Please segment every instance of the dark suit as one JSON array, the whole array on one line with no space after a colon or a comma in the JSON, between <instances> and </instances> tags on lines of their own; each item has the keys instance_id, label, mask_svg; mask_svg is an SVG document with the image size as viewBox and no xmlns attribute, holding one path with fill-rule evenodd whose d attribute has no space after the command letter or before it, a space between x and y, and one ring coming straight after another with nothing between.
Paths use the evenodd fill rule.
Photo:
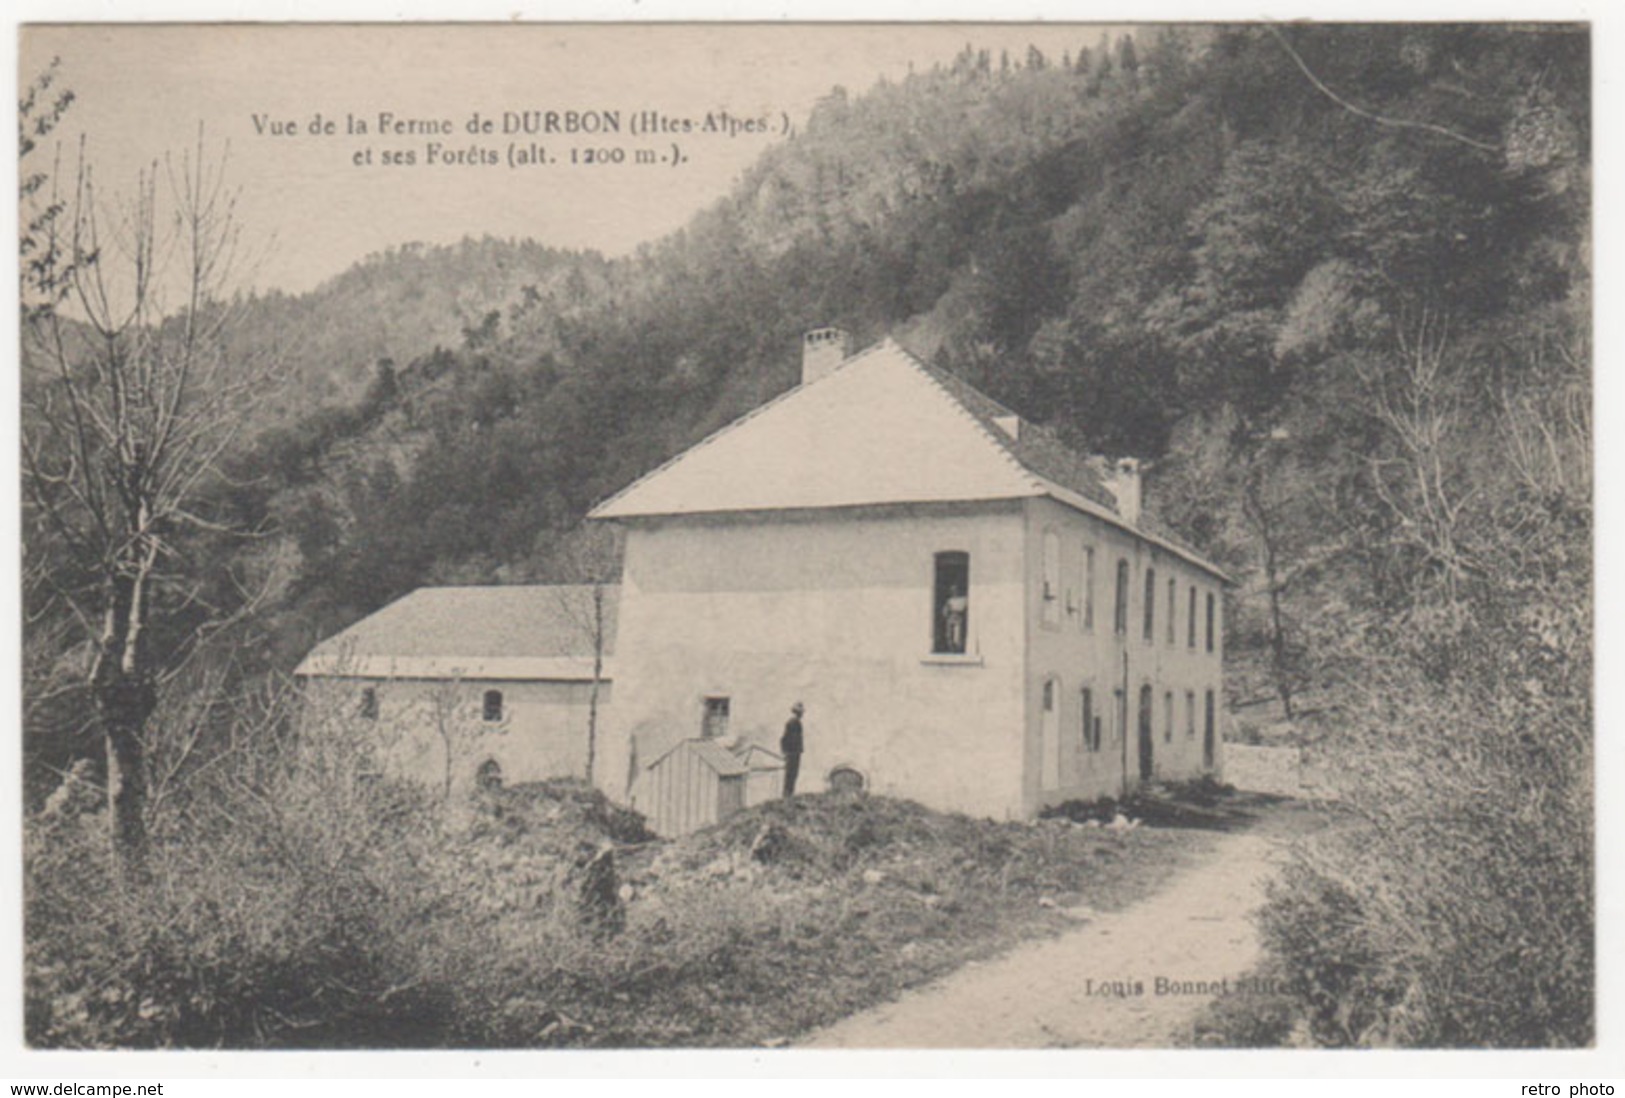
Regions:
<instances>
[{"instance_id":1,"label":"dark suit","mask_svg":"<svg viewBox=\"0 0 1625 1098\"><path fill-rule=\"evenodd\" d=\"M794 795L804 745L802 724L798 716L792 718L786 723L780 746L785 759L783 796L787 798Z\"/></svg>"}]
</instances>

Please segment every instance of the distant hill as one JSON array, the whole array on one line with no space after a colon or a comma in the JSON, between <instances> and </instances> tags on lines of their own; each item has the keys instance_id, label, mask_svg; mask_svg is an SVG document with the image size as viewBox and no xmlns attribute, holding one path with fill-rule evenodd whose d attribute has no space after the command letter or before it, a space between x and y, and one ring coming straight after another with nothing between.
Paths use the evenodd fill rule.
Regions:
<instances>
[{"instance_id":1,"label":"distant hill","mask_svg":"<svg viewBox=\"0 0 1625 1098\"><path fill-rule=\"evenodd\" d=\"M318 407L346 404L360 399L381 360L403 362L439 347L460 348L466 331L477 330L491 312L503 314L528 300L549 299L564 281L603 268L600 256L551 249L532 241L500 240L488 237L447 246L407 244L370 256L310 292L294 295L276 292L253 295L240 305L241 319L231 329L232 338L244 346L275 347L289 380L273 410L275 422L285 424Z\"/></svg>"}]
</instances>

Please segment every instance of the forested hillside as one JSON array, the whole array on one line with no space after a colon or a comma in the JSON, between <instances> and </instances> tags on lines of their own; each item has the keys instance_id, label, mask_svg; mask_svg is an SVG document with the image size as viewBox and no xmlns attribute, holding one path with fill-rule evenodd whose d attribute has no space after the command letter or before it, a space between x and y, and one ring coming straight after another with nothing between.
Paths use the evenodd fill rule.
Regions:
<instances>
[{"instance_id":1,"label":"forested hillside","mask_svg":"<svg viewBox=\"0 0 1625 1098\"><path fill-rule=\"evenodd\" d=\"M1152 488L1167 519L1248 578L1258 575L1261 521L1280 539L1327 532L1324 519L1385 525L1395 518L1377 497L1320 499L1324 492L1359 490L1371 444L1370 374L1408 345L1437 339L1481 397L1551 360L1548 345L1583 324L1588 142L1586 38L1559 30L1391 28L1197 31L1168 28L1134 43L1083 43L1074 57L992 57L970 45L954 65L856 96L832 91L801 136L770 151L734 192L679 234L624 262L528 253L488 243L441 268L438 285L490 308L413 312L418 267L409 251L357 268L323 295L333 339L373 338L395 367L368 395L332 404L267 440L242 466L272 475L248 506L300 549L281 624L288 660L320 635L421 583L538 577L590 503L794 381L799 332L839 322L864 342L888 334L1086 448L1153 458ZM1334 567L1329 547L1291 546L1294 566ZM1295 675L1299 638L1287 636L1277 662ZM379 310L368 294L403 304Z\"/></svg>"},{"instance_id":2,"label":"forested hillside","mask_svg":"<svg viewBox=\"0 0 1625 1098\"><path fill-rule=\"evenodd\" d=\"M795 381L800 332L831 322L853 330L859 346L887 334L1085 449L1147 458L1157 515L1239 577L1228 608L1233 698L1270 697L1383 811L1385 852L1415 874L1375 869L1358 855L1303 869L1303 904L1281 917L1276 945L1320 981L1304 993L1321 1043L1583 1043L1591 999L1545 991L1516 1013L1490 979L1590 986L1590 41L1584 28L1504 25L1163 27L1109 43L1086 31L1065 57L991 55L970 42L955 62L859 93L832 89L801 134L769 150L731 193L678 233L619 260L492 241L375 256L311 295L255 300L233 338L262 344L299 331L296 396L228 456L184 552L199 578L161 619L159 647L189 653L200 627L242 608L212 664L241 679L290 666L316 641L419 585L576 578L583 516L592 503ZM29 589L30 762L62 764L86 703L63 684L88 641L51 592L83 578L62 573ZM1318 903L1347 933L1338 962L1293 920ZM1470 898L1440 906L1423 870ZM34 526L31 553L49 546L50 530Z\"/></svg>"}]
</instances>

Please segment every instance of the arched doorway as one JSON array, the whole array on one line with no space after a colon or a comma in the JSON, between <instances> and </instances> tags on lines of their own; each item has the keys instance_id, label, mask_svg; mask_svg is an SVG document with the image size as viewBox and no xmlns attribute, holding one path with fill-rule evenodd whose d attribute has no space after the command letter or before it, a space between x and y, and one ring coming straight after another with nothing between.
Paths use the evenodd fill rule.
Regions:
<instances>
[{"instance_id":1,"label":"arched doorway","mask_svg":"<svg viewBox=\"0 0 1625 1098\"><path fill-rule=\"evenodd\" d=\"M862 793L866 787L866 780L862 772L851 766L841 764L830 771L827 778L828 789L834 793L857 794Z\"/></svg>"},{"instance_id":2,"label":"arched doorway","mask_svg":"<svg viewBox=\"0 0 1625 1098\"><path fill-rule=\"evenodd\" d=\"M478 767L475 774L475 783L477 788L488 791L503 788L503 775L502 768L499 762L493 758L487 758Z\"/></svg>"},{"instance_id":3,"label":"arched doorway","mask_svg":"<svg viewBox=\"0 0 1625 1098\"><path fill-rule=\"evenodd\" d=\"M1141 781L1148 781L1152 778L1154 770L1153 699L1152 687L1148 684L1141 687L1139 700L1138 721L1139 773Z\"/></svg>"}]
</instances>

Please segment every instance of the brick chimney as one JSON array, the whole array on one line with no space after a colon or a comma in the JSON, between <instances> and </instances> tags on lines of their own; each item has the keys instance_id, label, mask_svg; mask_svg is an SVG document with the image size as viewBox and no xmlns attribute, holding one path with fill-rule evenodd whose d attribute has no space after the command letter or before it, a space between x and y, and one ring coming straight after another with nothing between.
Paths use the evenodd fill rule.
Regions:
<instances>
[{"instance_id":1,"label":"brick chimney","mask_svg":"<svg viewBox=\"0 0 1625 1098\"><path fill-rule=\"evenodd\" d=\"M1130 525L1138 525L1141 515L1141 471L1139 459L1124 457L1111 462L1105 484L1117 500L1117 510L1120 517Z\"/></svg>"},{"instance_id":2,"label":"brick chimney","mask_svg":"<svg viewBox=\"0 0 1625 1098\"><path fill-rule=\"evenodd\" d=\"M845 330L835 327L826 327L807 331L803 338L803 348L801 384L806 385L830 373L848 357L850 336Z\"/></svg>"}]
</instances>

